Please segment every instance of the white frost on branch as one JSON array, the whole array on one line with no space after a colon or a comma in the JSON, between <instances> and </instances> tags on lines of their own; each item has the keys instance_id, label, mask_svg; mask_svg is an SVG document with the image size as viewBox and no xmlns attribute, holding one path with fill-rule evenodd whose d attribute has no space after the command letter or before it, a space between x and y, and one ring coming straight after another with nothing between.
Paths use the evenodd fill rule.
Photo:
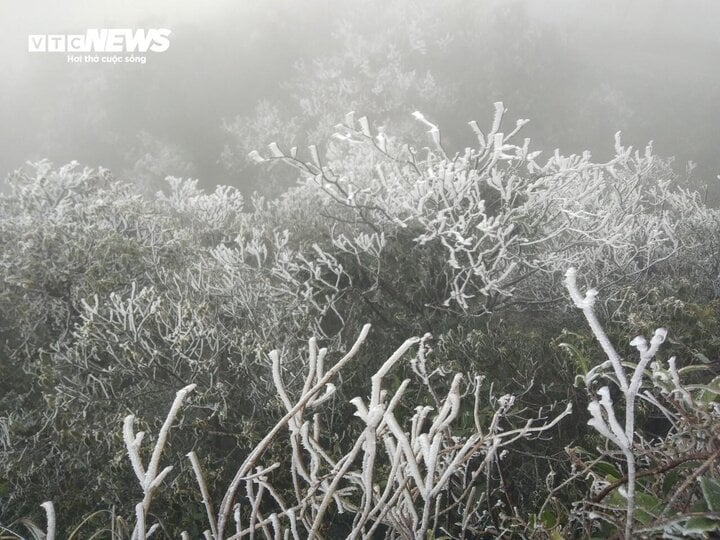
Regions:
<instances>
[{"instance_id":1,"label":"white frost on branch","mask_svg":"<svg viewBox=\"0 0 720 540\"><path fill-rule=\"evenodd\" d=\"M645 378L645 372L648 365L655 356L659 347L666 340L667 330L659 327L651 338L649 346L645 338L637 336L630 342L639 352L640 360L628 375L625 365L601 325L594 311L595 302L598 294L595 289L590 289L583 295L577 287L577 274L575 268L569 268L566 273L565 283L571 298L576 306L581 309L595 337L603 349L608 359L624 402L624 426L620 424L608 385L601 387L597 393L601 400L592 399L587 408L592 418L587 423L606 439L621 450L627 462L627 488L624 492L627 501L626 512L625 538L632 538L636 499L636 458L634 450L635 428L635 407L639 391ZM585 377L585 382L589 387L598 376L605 375L603 367L591 370Z\"/></svg>"}]
</instances>

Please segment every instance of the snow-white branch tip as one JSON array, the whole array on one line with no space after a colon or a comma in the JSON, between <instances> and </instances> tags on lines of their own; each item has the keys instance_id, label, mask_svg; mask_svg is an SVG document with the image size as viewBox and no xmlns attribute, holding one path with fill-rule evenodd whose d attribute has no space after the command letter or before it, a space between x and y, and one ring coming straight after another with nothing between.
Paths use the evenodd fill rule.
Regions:
<instances>
[{"instance_id":1,"label":"snow-white branch tip","mask_svg":"<svg viewBox=\"0 0 720 540\"><path fill-rule=\"evenodd\" d=\"M268 147L270 150L273 157L279 158L284 157L284 155L277 144L277 143L273 142L268 145Z\"/></svg>"},{"instance_id":2,"label":"snow-white branch tip","mask_svg":"<svg viewBox=\"0 0 720 540\"><path fill-rule=\"evenodd\" d=\"M667 328L659 328L656 329L652 338L651 338L649 346L647 340L642 336L637 336L632 340L630 341L630 345L634 346L642 355L648 353L652 356L656 353L659 347L667 338Z\"/></svg>"},{"instance_id":3,"label":"snow-white branch tip","mask_svg":"<svg viewBox=\"0 0 720 540\"><path fill-rule=\"evenodd\" d=\"M56 517L54 505L52 501L47 501L39 505L45 510L47 523L46 536L45 535L46 540L54 540L56 532Z\"/></svg>"},{"instance_id":4,"label":"snow-white branch tip","mask_svg":"<svg viewBox=\"0 0 720 540\"><path fill-rule=\"evenodd\" d=\"M576 269L572 267L566 271L565 278L566 287L576 307L584 310L592 307L598 294L597 289L592 288L587 290L584 297L583 297L578 288L576 279L577 277Z\"/></svg>"}]
</instances>

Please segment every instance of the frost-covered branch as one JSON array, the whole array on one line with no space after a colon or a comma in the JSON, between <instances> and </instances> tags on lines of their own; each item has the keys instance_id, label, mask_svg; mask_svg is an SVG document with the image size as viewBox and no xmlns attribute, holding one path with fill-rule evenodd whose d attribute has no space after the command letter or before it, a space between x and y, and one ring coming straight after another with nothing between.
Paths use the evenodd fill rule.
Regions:
<instances>
[{"instance_id":1,"label":"frost-covered branch","mask_svg":"<svg viewBox=\"0 0 720 540\"><path fill-rule=\"evenodd\" d=\"M640 360L628 378L625 367L619 355L614 348L599 322L593 308L597 294L597 290L589 289L583 297L577 286L575 268L569 268L566 273L566 286L575 305L582 310L595 337L605 352L615 374L617 382L624 399L624 427L619 423L609 387L604 386L598 390L599 400L593 399L587 407L592 417L588 422L594 429L623 452L627 462L626 518L625 535L627 539L632 537L636 500L636 457L634 452L635 424L635 408L638 392L644 379L646 368L657 352L658 348L665 340L667 332L664 328L656 329L649 346L644 338L639 335L630 342L639 352ZM590 386L593 377L586 377L586 384Z\"/></svg>"},{"instance_id":2,"label":"frost-covered branch","mask_svg":"<svg viewBox=\"0 0 720 540\"><path fill-rule=\"evenodd\" d=\"M155 530L152 528L146 532L145 520L154 494L168 474L172 471L173 466L167 466L162 471L158 472L160 458L166 444L169 431L179 412L185 397L196 388L196 384L191 384L178 391L171 407L160 431L146 470L143 466L140 454L140 448L145 432L134 433L133 425L135 418L134 414L126 416L123 429L124 439L128 456L143 492L143 501L136 505L136 526L132 536L133 540L146 538Z\"/></svg>"},{"instance_id":3,"label":"frost-covered branch","mask_svg":"<svg viewBox=\"0 0 720 540\"><path fill-rule=\"evenodd\" d=\"M218 516L216 538L242 539L260 529L271 535L283 534L298 538L303 528L302 537L314 538L320 536L331 506L339 513L350 513L353 517L350 537L371 538L383 524L389 536L396 534L413 537L423 537L438 526L437 518L454 508L471 508L466 498L475 496L468 482L479 476L502 448L514 442L549 430L571 411L569 407L551 419L540 417L526 420L523 426L511 430L500 426L515 401L510 395L498 399L496 411L488 425L480 426L475 433L458 435L454 428L462 407L462 374L454 374L444 398L439 399L436 407L418 406L409 418L398 417L398 411L411 381L406 378L395 390L385 388L385 380L422 340L409 338L385 361L370 379L368 400L358 396L350 400L362 427L357 438L346 453L338 454L336 448L325 446L320 405L336 390L329 382L357 353L369 330L366 324L352 349L336 364L325 372L326 349L318 349L315 337L308 342L307 372L299 395L293 398L285 384L281 354L276 351L271 352L273 379L278 396L287 413L251 452L240 467L223 500ZM259 464L261 456L285 426L289 430L288 467L292 480L294 500L276 490L271 480L271 471L279 467L278 462L266 467ZM234 508L236 517L236 532L228 537L227 528L229 510ZM423 348L422 359L414 355L411 363L425 371L426 352ZM480 388L472 391L476 419ZM472 509L474 517L465 516L465 524L484 519ZM248 516L248 526L241 528L239 522L242 514ZM459 482L463 489L448 489L449 484ZM386 463L389 469L379 469L379 463ZM429 384L425 375L423 385Z\"/></svg>"}]
</instances>

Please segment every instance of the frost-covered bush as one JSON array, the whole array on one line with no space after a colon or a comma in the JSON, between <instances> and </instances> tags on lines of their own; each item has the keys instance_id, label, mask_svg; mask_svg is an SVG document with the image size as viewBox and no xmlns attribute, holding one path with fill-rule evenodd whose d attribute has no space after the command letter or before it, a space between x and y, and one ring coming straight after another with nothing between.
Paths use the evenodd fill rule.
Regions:
<instances>
[{"instance_id":1,"label":"frost-covered bush","mask_svg":"<svg viewBox=\"0 0 720 540\"><path fill-rule=\"evenodd\" d=\"M600 436L601 443L583 459L575 455L575 473L591 481L589 497L575 504L573 517L586 535L608 536L621 532L627 538L662 535L666 537L706 537L707 533L720 531L720 382L720 377L713 377L704 364L679 367L676 357L661 359L658 351L668 336L668 329L658 328L649 342L639 335L630 342L640 359L634 364L623 359L608 338L595 313L598 290L589 289L583 296L577 286L575 268L566 273L566 283L574 304L582 310L594 335L607 357L606 361L591 368L578 378L593 396L587 408L591 418L588 423ZM667 424L661 434L649 432L640 425L641 407L659 413ZM701 371L702 377L693 384L687 380L690 375Z\"/></svg>"},{"instance_id":2,"label":"frost-covered bush","mask_svg":"<svg viewBox=\"0 0 720 540\"><path fill-rule=\"evenodd\" d=\"M369 398L355 396L351 401L362 428L355 439L326 431L325 414L333 400L340 372L358 356L371 328L367 324L348 352L333 365L326 365L327 349L318 347L315 337L309 340L303 389L294 397L284 384L289 375L277 350L270 352L273 384L286 413L245 457L216 507L195 449L188 453L209 524L203 535L213 539L254 537L258 532L267 537L313 538L339 535L356 538L423 538L429 535L474 536L497 530L493 523L502 522L502 503L489 500L492 469L516 441L541 436L571 412L570 406L559 412L541 411L525 418L515 408L515 396L482 391L482 376L466 382L459 373L450 378L441 369L428 372L429 336L407 339L370 379ZM159 466L172 424L176 421L183 399L197 387L194 383L178 391L146 463L140 453L146 432L134 432L134 414L124 417L123 435L127 456L141 488L131 538L145 538L160 530L161 523L148 524L152 501L174 468ZM400 362L409 362L415 374L415 385L410 379L388 386L385 380ZM277 462L265 464L263 457L281 436L285 441ZM48 519L48 537L54 536L56 527L53 502L43 503ZM412 408L402 404L412 392L417 403L430 403ZM447 379L447 395L440 397L437 379ZM460 419L468 412L470 425L465 427ZM121 530L112 538L125 536Z\"/></svg>"},{"instance_id":3,"label":"frost-covered bush","mask_svg":"<svg viewBox=\"0 0 720 540\"><path fill-rule=\"evenodd\" d=\"M353 223L350 228L338 223L332 233L331 255L342 254L354 263L352 271L365 270L381 287L383 252L392 251L396 239L408 260L432 267L436 275L423 276L426 306L435 309L459 309L471 315L489 313L509 304L528 306L556 302L561 296L561 274L569 265L593 272L605 282L636 280L697 247L697 226L715 214L704 207L698 195L675 186L671 167L653 154L651 144L641 153L623 145L617 133L614 158L605 163L594 163L589 152L565 157L557 153L542 161L540 152L531 152L529 138L517 143L517 134L527 121L521 119L508 131L502 131L503 105L496 102L495 118L487 135L474 122L470 122L479 144L450 156L443 146L439 129L420 113L414 115L427 129L433 146L421 149L397 142L381 129L373 133L367 119L348 114L328 152L328 160L321 160L317 148L311 146L307 162L299 158L297 147L285 153L273 142L268 156L252 153L257 162L281 160L298 168L301 174L325 193L339 221Z\"/></svg>"},{"instance_id":4,"label":"frost-covered bush","mask_svg":"<svg viewBox=\"0 0 720 540\"><path fill-rule=\"evenodd\" d=\"M630 343L640 355L638 364L622 361L593 311L598 292L592 288L583 295L577 287L575 269L569 269L565 280L572 300L582 311L607 360L578 377L599 400L592 398L587 408L588 423L600 436L601 444L589 452L576 447L565 449L572 464L571 475L556 478L554 469L545 477L546 499L538 509L512 507L492 498L493 471L519 441L542 437L572 411L568 405L563 412L517 410L516 396L482 392L483 376L465 383L463 375L432 368L430 335L406 340L370 378L369 394L350 399L362 427L353 438L329 431L325 415L332 410L342 372L360 356L371 327L367 324L345 355L332 365L326 363L329 351L310 338L301 391L290 393L285 380L297 375L288 371L278 350L269 353L273 384L285 411L275 425L247 452L221 498L215 501L196 450L187 453L205 512L204 538L286 537L419 538L442 535L452 538L515 535L534 538L603 537L619 534L626 538L658 536L703 538L720 529L720 503L719 377L706 384L685 384L681 379L695 368L678 368L674 356L664 363L657 355L668 330L658 329L649 344L639 336ZM168 526L152 517L152 501L170 480L174 466L161 466L162 455L185 398L197 388L194 383L178 391L155 440L150 458L143 459L141 451L146 432L134 433L135 415L127 415L122 423L126 455L140 485L134 516L123 519L111 515L110 538L146 538ZM649 437L636 423L641 402L661 412L670 424L664 435ZM590 489L585 498L564 504L563 491L584 479ZM392 372L403 362L409 363L415 378L387 384ZM54 504L46 500L48 538L53 538L57 529ZM619 390L613 394L608 386L596 387L607 379ZM500 475L502 492L512 477ZM89 525L87 519L74 530L73 535ZM405 402L413 395L416 408Z\"/></svg>"},{"instance_id":5,"label":"frost-covered bush","mask_svg":"<svg viewBox=\"0 0 720 540\"><path fill-rule=\"evenodd\" d=\"M289 336L308 325L252 266L232 269L239 282L231 284L218 268L223 262L212 254L224 242L231 242L247 228L242 195L230 188L220 188L208 195L197 189L195 182L170 179L167 191L152 200L135 193L133 187L116 182L107 171L81 170L75 163L54 171L47 162L10 177L11 192L0 199L0 236L4 245L0 257L4 280L0 295L2 303L3 373L1 385L0 493L3 515L9 516L37 498L77 492L72 504L82 513L96 504L92 486L112 486L106 503L117 504L129 482L114 477L111 464L120 463L119 439L108 436L126 409L139 406L155 416L166 408L179 383L203 382L206 400L197 409L202 412L188 430L207 428L217 435L204 443L211 447L235 446L251 428L256 416L263 417L271 385L262 379L256 364L264 364L259 352L278 336Z\"/></svg>"},{"instance_id":6,"label":"frost-covered bush","mask_svg":"<svg viewBox=\"0 0 720 540\"><path fill-rule=\"evenodd\" d=\"M401 517L381 517L359 456L367 458L368 382L395 352L395 345L407 336L426 336L416 355L432 347L432 370L398 359L383 377L390 397L408 380L421 382L413 400L398 401L396 418L424 464L432 460L412 422L434 423L427 406L439 411L459 387L447 372L463 373L467 382L486 375L489 396L516 395L513 407L503 413L503 434L525 426L521 418L548 419L548 406L569 402L583 406L587 396L572 387L571 363L555 345L571 336L589 350L591 337L567 306L561 277L569 266L618 292L597 309L614 320L651 320L659 308L651 299L683 280L702 288L692 292L692 302L704 310L697 343L710 343L716 313L707 313L717 286L718 250L704 239L716 235L717 215L694 194L676 187L669 165L652 154L632 152L617 140L617 155L606 163L594 163L588 155L544 159L515 139L524 122L502 129L503 106L497 103L495 119L487 134L471 122L478 144L455 155L444 148L439 129L418 113L415 120L429 131L431 148L417 149L349 114L324 153L314 146L306 152L270 145L269 155L252 154L254 161L285 161L301 172L298 185L277 199L247 198L229 187L205 194L194 181L169 178L167 189L152 199L115 180L107 171L80 170L76 163L55 170L46 162L10 177L11 192L0 197L0 265L4 277L0 295L1 365L8 374L0 383L0 514L3 523L34 513L48 498L63 504L56 524L61 531L100 505L126 517L135 513L137 479L124 465L127 442L116 428L130 412L143 412L139 429L156 433L179 388L196 385L193 399L176 417L175 435L165 447L166 460L181 468L166 488L153 491L151 510L170 533L203 534L202 504L195 496L194 470L203 469L209 498L219 502L233 477L238 456L250 455L260 439L281 425L277 438L266 448L263 463L286 463L288 446L301 445L296 468L276 469L260 511L290 519L288 500L307 505L296 512L312 530L319 491L313 491L312 467L338 479L334 466L360 441L355 460L337 486L348 493L338 525L370 531L372 519L386 532L411 524L407 531L454 529L463 501L436 519L432 509L402 507ZM468 515L466 527L529 530L538 525L527 518L545 499L546 474L570 475L563 447L592 440L592 429L579 422L554 424L541 438L516 440L499 461L483 462L492 452L481 444L465 455L486 482L472 495L489 507ZM311 416L278 422L307 390L308 356L300 352L310 334L327 350L326 365L334 365L353 348L356 330L373 320L373 335L363 346L362 361L348 364L322 408L321 452L303 440L302 426ZM495 398L461 408L451 433L444 432L438 443L447 456L459 455L446 437L471 440L481 426L484 439L500 404ZM423 499L425 475L391 473L394 456L384 436L400 437L398 430L376 431L376 477L382 489L406 478L414 503ZM473 487L454 477L448 497L469 496ZM275 348L282 360L282 392L268 350ZM680 309L662 322L672 328L674 316L688 316ZM652 421L640 407L638 425ZM566 491L562 505L579 499ZM678 287L676 302L688 296ZM183 458L194 450L196 462Z\"/></svg>"}]
</instances>

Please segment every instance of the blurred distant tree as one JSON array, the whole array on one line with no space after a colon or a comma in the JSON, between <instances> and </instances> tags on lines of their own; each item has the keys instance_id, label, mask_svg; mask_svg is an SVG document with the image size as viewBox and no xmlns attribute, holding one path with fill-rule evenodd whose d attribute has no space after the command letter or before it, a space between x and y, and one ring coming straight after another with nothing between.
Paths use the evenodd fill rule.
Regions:
<instances>
[{"instance_id":1,"label":"blurred distant tree","mask_svg":"<svg viewBox=\"0 0 720 540\"><path fill-rule=\"evenodd\" d=\"M263 99L258 104L252 114L245 116L237 116L231 120L225 120L222 127L226 137L226 142L220 159L225 169L234 176L242 177L243 188L263 194L277 194L282 190L281 185L289 185L297 175L287 170L276 170L271 180L264 180L265 174L255 166L247 155L259 146L264 147L273 142L280 144L287 148L295 145L300 122L297 117L289 117L278 104Z\"/></svg>"},{"instance_id":2,"label":"blurred distant tree","mask_svg":"<svg viewBox=\"0 0 720 540\"><path fill-rule=\"evenodd\" d=\"M126 160L133 165L124 172L123 176L138 184L142 188L148 192L153 193L161 189L166 185L165 178L169 176L184 177L196 176L197 172L187 152L178 145L145 131L141 131L136 138L136 144L131 147L126 154Z\"/></svg>"},{"instance_id":3,"label":"blurred distant tree","mask_svg":"<svg viewBox=\"0 0 720 540\"><path fill-rule=\"evenodd\" d=\"M349 7L331 28L326 53L313 57L300 56L293 76L281 86L281 95L272 100L263 99L250 116L240 115L223 123L227 141L221 159L225 169L265 191L268 187L258 183L257 173L247 167L246 153L274 142L287 146L301 146L328 138L344 114L352 110L362 111L377 124L399 136L422 137L422 130L409 116L413 111L422 110L440 124L458 127L445 132L446 140L455 151L472 142L462 127L469 117L485 111L481 104L502 99L521 115L533 116L544 107L537 99L548 93L555 82L558 66L568 62L558 39L550 31L529 17L523 5L469 4L453 0L441 0L433 3L387 2L375 1ZM295 177L279 179L273 174L274 181L287 188ZM524 84L526 80L533 80L532 88Z\"/></svg>"}]
</instances>

